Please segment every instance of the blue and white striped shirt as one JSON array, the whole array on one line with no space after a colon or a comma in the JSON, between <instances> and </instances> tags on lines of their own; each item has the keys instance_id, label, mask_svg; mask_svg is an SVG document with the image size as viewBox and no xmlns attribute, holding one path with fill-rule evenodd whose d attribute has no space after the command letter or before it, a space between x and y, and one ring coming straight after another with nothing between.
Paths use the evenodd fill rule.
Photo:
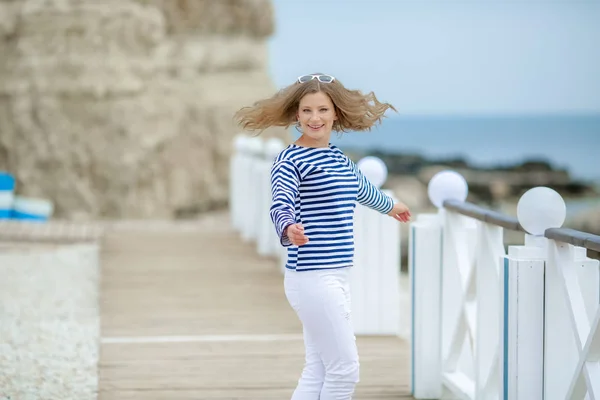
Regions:
<instances>
[{"instance_id":1,"label":"blue and white striped shirt","mask_svg":"<svg viewBox=\"0 0 600 400\"><path fill-rule=\"evenodd\" d=\"M331 144L324 148L310 148L292 144L282 151L275 159L271 171L272 205L270 209L270 215L282 245L288 247L287 268L299 271L346 267L352 266L354 253L353 216L357 202L385 214L389 213L393 207L393 200L382 192L365 178L357 166L338 148ZM287 226L295 223L301 223L309 240L307 244L300 246L293 245L285 233Z\"/></svg>"}]
</instances>

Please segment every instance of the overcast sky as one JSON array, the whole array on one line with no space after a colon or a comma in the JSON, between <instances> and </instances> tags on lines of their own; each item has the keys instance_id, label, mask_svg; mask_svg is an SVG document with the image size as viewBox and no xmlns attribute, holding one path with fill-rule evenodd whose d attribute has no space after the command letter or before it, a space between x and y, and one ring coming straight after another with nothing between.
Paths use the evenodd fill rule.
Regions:
<instances>
[{"instance_id":1,"label":"overcast sky","mask_svg":"<svg viewBox=\"0 0 600 400\"><path fill-rule=\"evenodd\" d=\"M405 114L462 114L573 113L600 112L600 0L579 1L575 0L531 1L518 0L436 1L358 0L275 0L276 31L269 43L270 70L275 83L280 87L291 83L298 75L318 71L329 73L337 77L347 86L375 92L381 100L390 101Z\"/></svg>"}]
</instances>

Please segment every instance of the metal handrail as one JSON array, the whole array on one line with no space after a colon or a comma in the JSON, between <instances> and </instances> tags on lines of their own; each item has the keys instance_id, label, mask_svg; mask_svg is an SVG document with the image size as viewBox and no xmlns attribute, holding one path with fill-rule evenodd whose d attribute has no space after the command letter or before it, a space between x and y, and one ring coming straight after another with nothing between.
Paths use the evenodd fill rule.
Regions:
<instances>
[{"instance_id":1,"label":"metal handrail","mask_svg":"<svg viewBox=\"0 0 600 400\"><path fill-rule=\"evenodd\" d=\"M545 237L551 239L571 244L579 247L583 247L589 250L600 252L600 236L567 228L550 228L545 231Z\"/></svg>"},{"instance_id":2,"label":"metal handrail","mask_svg":"<svg viewBox=\"0 0 600 400\"><path fill-rule=\"evenodd\" d=\"M508 215L479 206L472 203L448 200L445 200L443 204L446 209L457 212L458 213L484 222L499 226L510 230L517 231L526 232L521 226L517 219Z\"/></svg>"},{"instance_id":3,"label":"metal handrail","mask_svg":"<svg viewBox=\"0 0 600 400\"><path fill-rule=\"evenodd\" d=\"M510 216L467 202L463 202L450 200L446 200L442 205L447 209L472 218L511 230L516 231L526 232L515 217ZM600 252L600 236L567 228L550 228L545 231L544 235L546 238L555 240L581 247L591 250Z\"/></svg>"}]
</instances>

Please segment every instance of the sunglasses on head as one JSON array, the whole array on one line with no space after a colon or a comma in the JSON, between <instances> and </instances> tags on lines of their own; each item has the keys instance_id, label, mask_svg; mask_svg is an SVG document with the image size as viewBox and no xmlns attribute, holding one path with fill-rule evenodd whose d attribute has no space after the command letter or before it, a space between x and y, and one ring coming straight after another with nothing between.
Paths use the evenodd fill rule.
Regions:
<instances>
[{"instance_id":1,"label":"sunglasses on head","mask_svg":"<svg viewBox=\"0 0 600 400\"><path fill-rule=\"evenodd\" d=\"M303 75L297 78L298 83L305 83L315 79L322 83L330 83L334 82L335 78L334 77L330 75L320 74L312 74L308 75Z\"/></svg>"}]
</instances>

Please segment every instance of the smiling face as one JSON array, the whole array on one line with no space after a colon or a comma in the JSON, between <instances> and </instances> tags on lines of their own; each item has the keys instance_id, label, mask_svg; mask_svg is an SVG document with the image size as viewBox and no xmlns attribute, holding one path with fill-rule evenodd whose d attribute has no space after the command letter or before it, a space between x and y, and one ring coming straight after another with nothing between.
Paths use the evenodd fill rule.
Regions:
<instances>
[{"instance_id":1,"label":"smiling face","mask_svg":"<svg viewBox=\"0 0 600 400\"><path fill-rule=\"evenodd\" d=\"M334 121L338 119L331 99L324 92L308 93L300 100L297 115L300 125L302 133L302 137L297 142L297 144L312 147L326 147L329 143L331 133Z\"/></svg>"}]
</instances>

